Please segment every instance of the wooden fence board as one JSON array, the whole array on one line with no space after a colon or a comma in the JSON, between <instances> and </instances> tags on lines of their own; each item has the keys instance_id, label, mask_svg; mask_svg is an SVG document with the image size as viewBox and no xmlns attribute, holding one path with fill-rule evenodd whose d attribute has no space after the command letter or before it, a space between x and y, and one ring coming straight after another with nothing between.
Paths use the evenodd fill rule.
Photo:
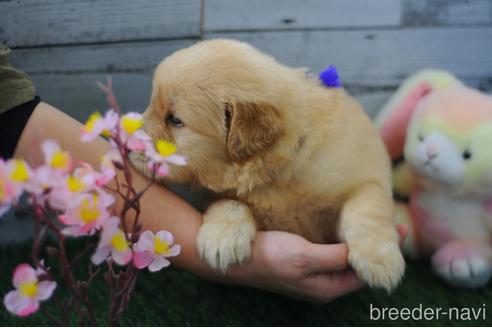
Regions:
<instances>
[{"instance_id":1,"label":"wooden fence board","mask_svg":"<svg viewBox=\"0 0 492 328\"><path fill-rule=\"evenodd\" d=\"M364 1L356 0L303 0L238 0L234 1L226 0L205 0L204 15L204 31L276 29L316 28L364 27L371 26L392 26L399 25L401 13L401 0L393 0Z\"/></svg>"},{"instance_id":2,"label":"wooden fence board","mask_svg":"<svg viewBox=\"0 0 492 328\"><path fill-rule=\"evenodd\" d=\"M14 49L12 53L12 61L14 65L32 75L43 74L58 74L101 73L125 73L151 72L162 59L175 51L192 45L194 41L188 40L171 40L169 41L145 42L137 42L113 44L89 45L61 47L38 48L28 49Z\"/></svg>"},{"instance_id":3,"label":"wooden fence board","mask_svg":"<svg viewBox=\"0 0 492 328\"><path fill-rule=\"evenodd\" d=\"M402 25L418 25L422 26L437 25L467 25L492 24L492 0L403 0Z\"/></svg>"},{"instance_id":4,"label":"wooden fence board","mask_svg":"<svg viewBox=\"0 0 492 328\"><path fill-rule=\"evenodd\" d=\"M200 35L201 13L201 5L200 0L107 0L103 1L83 0L19 0L0 2L0 41L6 41L11 47L106 42L146 39L159 39L185 37L196 37Z\"/></svg>"},{"instance_id":5,"label":"wooden fence board","mask_svg":"<svg viewBox=\"0 0 492 328\"><path fill-rule=\"evenodd\" d=\"M33 77L36 90L43 100L60 109L71 116L81 121L85 121L93 111L105 112L109 107L106 102L104 93L95 85L97 81L106 81L106 74L49 75L41 74ZM150 98L152 75L151 73L123 73L119 74L112 74L113 85L116 96L121 106L123 111L133 111L142 112L148 104Z\"/></svg>"},{"instance_id":6,"label":"wooden fence board","mask_svg":"<svg viewBox=\"0 0 492 328\"><path fill-rule=\"evenodd\" d=\"M330 64L336 65L340 72L342 79L351 83L376 86L380 88L395 86L405 77L421 69L430 67L450 70L461 78L474 79L490 79L492 75L492 27L448 28L413 28L393 30L380 29L335 31L293 31L253 32L207 33L206 38L226 37L246 41L271 54L285 64L300 67L308 67L314 72L318 72Z\"/></svg>"},{"instance_id":7,"label":"wooden fence board","mask_svg":"<svg viewBox=\"0 0 492 328\"><path fill-rule=\"evenodd\" d=\"M396 33L381 30L365 32L373 36L369 38L357 31L343 32L294 32L256 33L233 33L227 34L250 42L290 65L310 67L314 73L331 63L337 65L343 81L350 93L359 98L371 116L377 111L404 78L421 68L434 67L449 69L471 85L490 92L492 81L492 70L491 45L485 42L492 32L488 29L480 28L469 31L469 35L461 35L463 42L457 48L440 44L432 45L435 40L450 40L462 33L463 29L445 30L451 34L446 37L430 35L428 39L420 42L421 47L401 48L407 40L422 38L422 30L418 29ZM32 75L43 98L82 120L92 111L106 108L103 98L94 83L109 74L114 76L117 91L126 109L142 111L145 107L150 93L150 83L153 70L160 60L174 51L192 44L191 40L177 41L113 44L94 46L61 47L13 50L13 63ZM461 47L470 51L469 55L458 53ZM341 51L335 51L341 43L346 48ZM307 33L310 42L302 45ZM321 45L310 47L310 43ZM465 64L459 65L461 59Z\"/></svg>"}]
</instances>

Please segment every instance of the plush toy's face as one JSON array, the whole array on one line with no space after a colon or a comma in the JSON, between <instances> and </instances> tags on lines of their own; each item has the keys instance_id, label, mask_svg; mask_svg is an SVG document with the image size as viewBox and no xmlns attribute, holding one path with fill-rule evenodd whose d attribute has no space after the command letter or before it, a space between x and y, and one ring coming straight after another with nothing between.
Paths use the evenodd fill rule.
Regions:
<instances>
[{"instance_id":1,"label":"plush toy's face","mask_svg":"<svg viewBox=\"0 0 492 328\"><path fill-rule=\"evenodd\" d=\"M486 195L492 194L492 98L486 96L472 90L461 88L457 90L451 90L429 96L418 106L410 125L405 147L405 158L418 173L431 180L443 184L452 191L463 193Z\"/></svg>"}]
</instances>

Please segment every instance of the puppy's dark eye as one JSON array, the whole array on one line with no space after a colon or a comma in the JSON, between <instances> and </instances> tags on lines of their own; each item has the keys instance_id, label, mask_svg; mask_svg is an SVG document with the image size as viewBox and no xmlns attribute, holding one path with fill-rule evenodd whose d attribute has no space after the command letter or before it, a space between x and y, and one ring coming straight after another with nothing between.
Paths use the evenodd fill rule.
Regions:
<instances>
[{"instance_id":1,"label":"puppy's dark eye","mask_svg":"<svg viewBox=\"0 0 492 328\"><path fill-rule=\"evenodd\" d=\"M424 136L422 134L418 134L418 139L421 143L424 139Z\"/></svg>"},{"instance_id":2,"label":"puppy's dark eye","mask_svg":"<svg viewBox=\"0 0 492 328\"><path fill-rule=\"evenodd\" d=\"M469 150L465 150L462 155L463 159L466 160L470 160L472 158L472 154Z\"/></svg>"},{"instance_id":3,"label":"puppy's dark eye","mask_svg":"<svg viewBox=\"0 0 492 328\"><path fill-rule=\"evenodd\" d=\"M175 127L180 127L184 126L184 124L179 117L178 117L173 114L169 114L166 119L167 124L168 124Z\"/></svg>"}]
</instances>

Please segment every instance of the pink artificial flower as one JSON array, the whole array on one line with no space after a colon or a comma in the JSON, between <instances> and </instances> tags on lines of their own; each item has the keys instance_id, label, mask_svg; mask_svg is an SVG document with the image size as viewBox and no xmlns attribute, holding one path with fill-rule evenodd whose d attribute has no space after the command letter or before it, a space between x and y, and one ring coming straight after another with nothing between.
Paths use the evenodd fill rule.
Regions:
<instances>
[{"instance_id":1,"label":"pink artificial flower","mask_svg":"<svg viewBox=\"0 0 492 328\"><path fill-rule=\"evenodd\" d=\"M151 137L142 130L138 130L132 135L127 138L126 145L129 150L136 152L144 152L146 148L146 145L151 142Z\"/></svg>"},{"instance_id":2,"label":"pink artificial flower","mask_svg":"<svg viewBox=\"0 0 492 328\"><path fill-rule=\"evenodd\" d=\"M110 214L108 207L114 203L115 199L113 196L101 190L100 192L83 195L77 205L69 208L64 214L59 216L61 222L69 226L61 231L66 235L75 236L87 235L87 234L91 235L109 218Z\"/></svg>"},{"instance_id":3,"label":"pink artificial flower","mask_svg":"<svg viewBox=\"0 0 492 328\"><path fill-rule=\"evenodd\" d=\"M32 171L28 164L24 160L16 159L11 159L5 162L0 158L0 216L7 212L10 208L12 203L17 201L19 197L20 197L32 176Z\"/></svg>"},{"instance_id":4,"label":"pink artificial flower","mask_svg":"<svg viewBox=\"0 0 492 328\"><path fill-rule=\"evenodd\" d=\"M61 150L61 148L57 142L53 140L46 140L42 143L41 147L45 158L45 162L47 166L62 174L70 172L72 168L72 160L69 153L65 151Z\"/></svg>"},{"instance_id":5,"label":"pink artificial flower","mask_svg":"<svg viewBox=\"0 0 492 328\"><path fill-rule=\"evenodd\" d=\"M95 189L96 185L96 172L94 172L89 164L83 163L81 167L79 167L71 174L63 177L62 182L53 187L49 195L49 202L52 207L59 210L66 210L80 203L85 195Z\"/></svg>"},{"instance_id":6,"label":"pink artificial flower","mask_svg":"<svg viewBox=\"0 0 492 328\"><path fill-rule=\"evenodd\" d=\"M107 184L115 177L116 173L115 163L118 164L123 165L123 160L120 153L117 149L113 149L105 154L101 159L101 165L100 163L101 172L96 175L96 186L103 186Z\"/></svg>"},{"instance_id":7,"label":"pink artificial flower","mask_svg":"<svg viewBox=\"0 0 492 328\"><path fill-rule=\"evenodd\" d=\"M32 171L28 164L24 160L18 159L11 159L6 162L6 169L8 173L8 177L15 187L16 197L20 196L23 192L23 188L29 180L32 175Z\"/></svg>"},{"instance_id":8,"label":"pink artificial flower","mask_svg":"<svg viewBox=\"0 0 492 328\"><path fill-rule=\"evenodd\" d=\"M93 113L89 118L85 124L82 130L82 134L81 141L84 142L90 141L101 135L106 137L110 137L114 133L115 129L118 124L119 120L119 115L113 110L108 110L103 118L99 112Z\"/></svg>"},{"instance_id":9,"label":"pink artificial flower","mask_svg":"<svg viewBox=\"0 0 492 328\"><path fill-rule=\"evenodd\" d=\"M4 299L4 304L9 311L20 317L25 317L37 311L39 307L39 301L43 301L51 297L52 294L57 285L56 282L47 280L39 281L38 278L41 275L46 273L42 270L34 270L29 264L20 264L17 267L13 275L13 284L17 289L8 293Z\"/></svg>"},{"instance_id":10,"label":"pink artificial flower","mask_svg":"<svg viewBox=\"0 0 492 328\"><path fill-rule=\"evenodd\" d=\"M74 193L78 193L90 191L94 189L96 185L96 175L91 166L87 163L82 163L79 168L78 166L71 175L67 175L65 179L65 183L69 192Z\"/></svg>"},{"instance_id":11,"label":"pink artificial flower","mask_svg":"<svg viewBox=\"0 0 492 328\"><path fill-rule=\"evenodd\" d=\"M103 224L101 236L96 250L91 259L94 264L98 265L108 258L111 255L112 260L119 265L125 265L131 261L132 253L129 243L123 231L119 229L120 219L117 217L111 217Z\"/></svg>"},{"instance_id":12,"label":"pink artificial flower","mask_svg":"<svg viewBox=\"0 0 492 328\"><path fill-rule=\"evenodd\" d=\"M143 124L142 114L131 112L122 116L119 120L119 135L118 137L128 149L137 152L143 152L145 149L145 143L150 142L150 138L141 128ZM106 93L108 104L118 112L120 112L119 106L113 91L112 88L112 79L108 77L106 85L98 81L98 86ZM97 123L97 117L92 122Z\"/></svg>"},{"instance_id":13,"label":"pink artificial flower","mask_svg":"<svg viewBox=\"0 0 492 328\"><path fill-rule=\"evenodd\" d=\"M141 114L135 112L131 112L124 115L123 116L120 121L120 127L122 131L128 135L133 135L136 131L140 130L143 125L143 118Z\"/></svg>"},{"instance_id":14,"label":"pink artificial flower","mask_svg":"<svg viewBox=\"0 0 492 328\"><path fill-rule=\"evenodd\" d=\"M2 181L9 182L12 187L16 189L14 185L21 185L25 183L29 178L31 174L31 170L25 161L17 159L11 159L5 162L4 160L0 158L0 172L2 175ZM0 194L0 200L7 195L8 194Z\"/></svg>"},{"instance_id":15,"label":"pink artificial flower","mask_svg":"<svg viewBox=\"0 0 492 328\"><path fill-rule=\"evenodd\" d=\"M149 160L148 165L148 169L151 171L155 171L158 176L166 176L169 172L168 162L175 165L185 165L186 161L184 157L176 154L176 146L170 142L160 139L155 143L155 147L153 144L148 144L145 151L146 156Z\"/></svg>"},{"instance_id":16,"label":"pink artificial flower","mask_svg":"<svg viewBox=\"0 0 492 328\"><path fill-rule=\"evenodd\" d=\"M143 152L146 148L146 144L150 142L151 138L141 129L143 125L143 118L141 114L132 112L126 114L121 118L120 123L120 137L122 141L126 146L129 150L137 152Z\"/></svg>"},{"instance_id":17,"label":"pink artificial flower","mask_svg":"<svg viewBox=\"0 0 492 328\"><path fill-rule=\"evenodd\" d=\"M49 191L59 187L63 182L64 176L57 170L52 168L47 165L43 165L33 170L31 177L25 185L25 190L34 195L35 200L38 204L42 204L50 198L51 194Z\"/></svg>"},{"instance_id":18,"label":"pink artificial flower","mask_svg":"<svg viewBox=\"0 0 492 328\"><path fill-rule=\"evenodd\" d=\"M147 267L152 272L158 271L165 267L169 266L170 263L167 257L171 257L176 256L180 253L181 249L180 245L174 244L173 246L174 240L173 235L167 231L158 231L155 235L150 231L144 231L141 235L138 241L134 246L134 252L133 264L139 269Z\"/></svg>"},{"instance_id":19,"label":"pink artificial flower","mask_svg":"<svg viewBox=\"0 0 492 328\"><path fill-rule=\"evenodd\" d=\"M8 172L6 163L0 158L0 216L6 213L10 208L12 203L17 197L17 189L11 178L9 172Z\"/></svg>"}]
</instances>

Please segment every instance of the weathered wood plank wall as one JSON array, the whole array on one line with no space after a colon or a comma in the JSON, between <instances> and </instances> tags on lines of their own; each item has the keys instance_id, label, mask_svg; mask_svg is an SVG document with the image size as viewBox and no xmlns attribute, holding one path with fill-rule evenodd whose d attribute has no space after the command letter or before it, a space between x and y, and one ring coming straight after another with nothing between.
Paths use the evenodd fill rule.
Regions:
<instances>
[{"instance_id":1,"label":"weathered wood plank wall","mask_svg":"<svg viewBox=\"0 0 492 328\"><path fill-rule=\"evenodd\" d=\"M161 59L176 50L190 45L199 40L220 37L234 38L247 41L269 53L288 65L306 67L316 72L331 64L337 65L348 90L359 98L371 115L377 111L403 78L420 69L428 67L448 69L473 86L490 91L492 87L492 0L227 0L14 0L0 0L0 39L13 48L13 62L32 76L43 98L82 120L92 111L105 108L104 99L93 83L109 74L113 76L118 94L125 107L130 110L142 110L148 101L152 70Z\"/></svg>"},{"instance_id":2,"label":"weathered wood plank wall","mask_svg":"<svg viewBox=\"0 0 492 328\"><path fill-rule=\"evenodd\" d=\"M112 42L119 41L146 40L200 36L200 1L192 0L98 0L21 0L19 1L4 1L0 8L2 13L3 36L12 47L25 46L67 45L71 44Z\"/></svg>"},{"instance_id":3,"label":"weathered wood plank wall","mask_svg":"<svg viewBox=\"0 0 492 328\"><path fill-rule=\"evenodd\" d=\"M373 115L389 97L402 79L420 69L431 67L450 70L471 85L490 91L492 87L492 1L488 0L393 0L371 1L343 0L326 1L320 0L298 1L294 0L246 1L206 0L204 14L204 38L229 37L245 40L270 53L288 65L310 67L315 73L330 64L337 66L347 87L363 104L369 114Z\"/></svg>"}]
</instances>

